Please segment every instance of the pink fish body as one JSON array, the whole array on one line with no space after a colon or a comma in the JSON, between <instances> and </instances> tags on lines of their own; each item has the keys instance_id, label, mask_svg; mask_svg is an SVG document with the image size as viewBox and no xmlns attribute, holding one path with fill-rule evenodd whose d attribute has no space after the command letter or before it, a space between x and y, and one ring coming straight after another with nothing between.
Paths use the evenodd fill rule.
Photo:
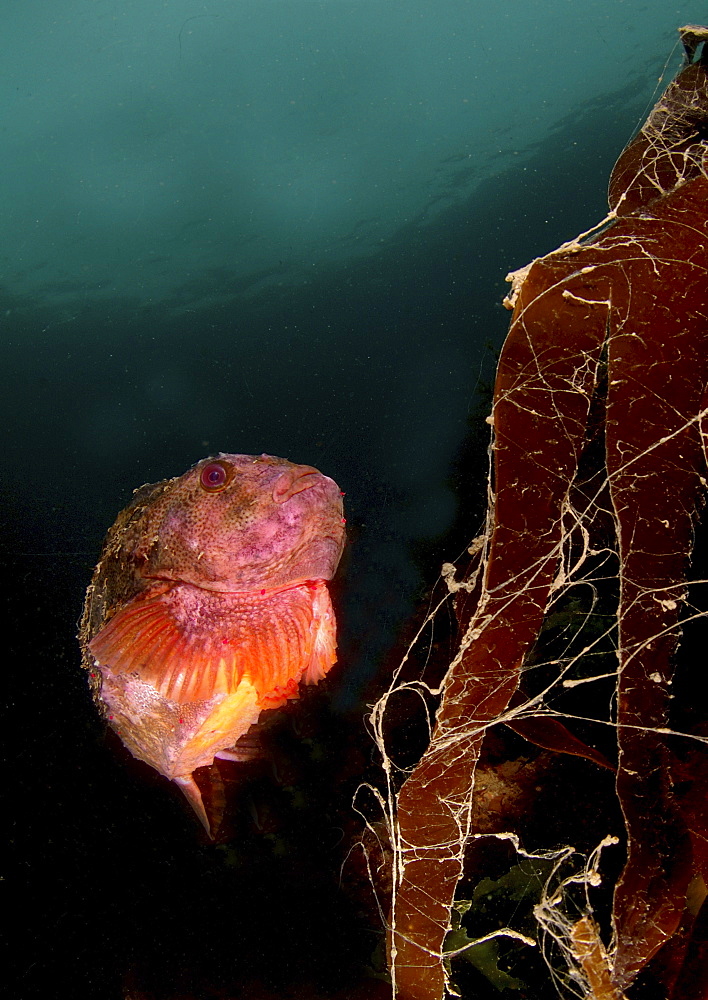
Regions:
<instances>
[{"instance_id":1,"label":"pink fish body","mask_svg":"<svg viewBox=\"0 0 708 1000\"><path fill-rule=\"evenodd\" d=\"M101 558L88 591L79 636L96 697L109 722L130 752L179 785L209 832L209 824L193 771L220 756L239 760L237 741L257 722L261 712L298 696L300 683L317 683L336 661L336 626L327 586L336 570L344 543L341 492L334 482L313 468L270 456L219 455L199 462L183 476L140 489L108 533Z\"/></svg>"}]
</instances>

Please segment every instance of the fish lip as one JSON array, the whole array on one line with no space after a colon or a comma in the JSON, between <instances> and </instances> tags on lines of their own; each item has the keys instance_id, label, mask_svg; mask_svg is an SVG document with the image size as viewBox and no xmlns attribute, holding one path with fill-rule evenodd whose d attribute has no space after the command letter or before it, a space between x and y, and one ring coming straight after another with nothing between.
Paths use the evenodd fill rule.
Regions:
<instances>
[{"instance_id":1,"label":"fish lip","mask_svg":"<svg viewBox=\"0 0 708 1000\"><path fill-rule=\"evenodd\" d=\"M300 465L293 468L284 470L273 483L271 491L271 497L276 504L286 504L293 496L319 486L326 487L331 480L313 466Z\"/></svg>"}]
</instances>

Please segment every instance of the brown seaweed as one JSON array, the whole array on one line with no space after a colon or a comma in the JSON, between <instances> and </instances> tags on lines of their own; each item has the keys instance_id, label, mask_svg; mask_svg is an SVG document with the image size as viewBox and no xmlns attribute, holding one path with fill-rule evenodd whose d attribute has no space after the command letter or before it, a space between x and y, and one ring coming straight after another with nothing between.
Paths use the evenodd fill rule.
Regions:
<instances>
[{"instance_id":1,"label":"brown seaweed","mask_svg":"<svg viewBox=\"0 0 708 1000\"><path fill-rule=\"evenodd\" d=\"M445 940L472 830L475 771L489 727L505 721L541 745L578 754L581 743L561 726L543 737L543 719L555 715L548 693L572 676L561 662L554 679L535 694L520 696L520 678L553 603L604 558L598 525L611 524L618 591L613 624L616 682L606 723L617 735L616 795L624 817L628 858L614 891L611 940L604 943L590 912L569 919L558 933L569 968L556 982L574 983L575 995L620 998L652 959L668 996L683 997L681 982L694 974L699 943L691 928L705 896L708 826L704 803L706 758L701 736L694 736L690 753L677 757L669 713L674 662L684 620L695 614L687 603L690 556L706 483L704 422L708 411L708 123L708 28L681 28L688 61L617 162L610 183L610 214L597 227L513 275L511 327L499 360L493 403L493 466L486 536L476 544L480 561L474 573L456 584L448 566L445 577L457 593L462 641L437 692L442 695L426 751L398 788L386 745L384 720L388 695L375 707L373 722L389 785L381 800L387 816L393 882L388 917L389 963L395 995L403 1000L441 1000L450 982ZM581 468L598 402L604 417L604 459L594 490L581 487ZM595 861L584 869L586 885L599 878ZM538 907L539 924L548 931L550 917ZM548 904L562 910L561 888ZM496 932L519 937L511 928Z\"/></svg>"}]
</instances>

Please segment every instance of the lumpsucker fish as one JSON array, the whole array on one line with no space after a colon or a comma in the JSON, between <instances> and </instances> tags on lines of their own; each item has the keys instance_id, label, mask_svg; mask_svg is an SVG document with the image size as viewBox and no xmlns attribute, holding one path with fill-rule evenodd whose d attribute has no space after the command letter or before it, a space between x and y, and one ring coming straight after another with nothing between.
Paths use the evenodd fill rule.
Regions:
<instances>
[{"instance_id":1,"label":"lumpsucker fish","mask_svg":"<svg viewBox=\"0 0 708 1000\"><path fill-rule=\"evenodd\" d=\"M86 596L79 636L84 666L89 673L96 702L127 749L180 787L209 834L210 824L193 771L218 759L243 760L249 756L236 743L257 723L261 712L298 697L301 684L316 684L336 662L336 625L327 585L337 569L345 539L341 491L334 481L313 468L268 455L253 456L221 453L199 462L182 476L139 488L109 531Z\"/></svg>"}]
</instances>

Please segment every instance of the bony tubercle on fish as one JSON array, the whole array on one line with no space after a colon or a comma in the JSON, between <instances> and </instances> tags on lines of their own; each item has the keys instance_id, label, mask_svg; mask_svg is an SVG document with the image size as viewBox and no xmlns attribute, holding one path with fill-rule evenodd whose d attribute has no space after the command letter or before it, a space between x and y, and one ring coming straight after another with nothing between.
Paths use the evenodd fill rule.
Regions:
<instances>
[{"instance_id":1,"label":"bony tubercle on fish","mask_svg":"<svg viewBox=\"0 0 708 1000\"><path fill-rule=\"evenodd\" d=\"M261 712L299 696L300 684L316 684L336 662L336 625L327 585L336 571L345 541L342 494L335 482L314 468L268 455L255 456L222 453L199 462L182 476L139 488L109 531L86 596L79 634L84 668L88 669L96 702L128 750L179 786L210 835L210 823L193 771L219 758L243 761L237 742L258 720Z\"/></svg>"}]
</instances>

